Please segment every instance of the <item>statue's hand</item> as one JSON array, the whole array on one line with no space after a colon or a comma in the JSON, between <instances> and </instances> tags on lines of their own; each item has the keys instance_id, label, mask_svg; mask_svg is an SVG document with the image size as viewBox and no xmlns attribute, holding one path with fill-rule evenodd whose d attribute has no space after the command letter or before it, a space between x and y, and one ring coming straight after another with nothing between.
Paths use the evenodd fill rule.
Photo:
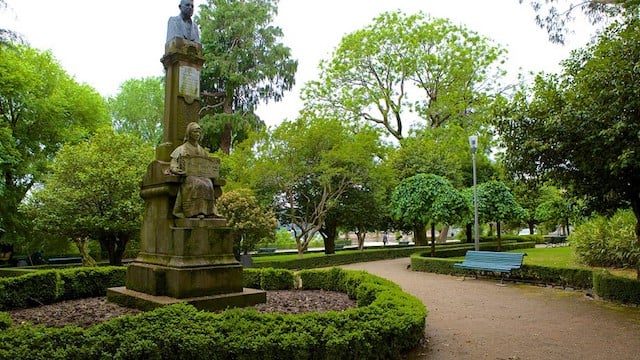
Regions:
<instances>
[{"instance_id":1,"label":"statue's hand","mask_svg":"<svg viewBox=\"0 0 640 360\"><path fill-rule=\"evenodd\" d=\"M173 167L169 169L172 174L179 175L184 175L186 174L185 170L176 167L176 168Z\"/></svg>"}]
</instances>

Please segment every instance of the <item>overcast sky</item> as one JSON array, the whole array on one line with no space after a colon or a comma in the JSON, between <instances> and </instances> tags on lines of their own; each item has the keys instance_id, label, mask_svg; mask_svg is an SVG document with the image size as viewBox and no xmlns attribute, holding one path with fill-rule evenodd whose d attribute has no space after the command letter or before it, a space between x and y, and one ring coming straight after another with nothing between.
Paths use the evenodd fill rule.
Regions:
<instances>
[{"instance_id":1,"label":"overcast sky","mask_svg":"<svg viewBox=\"0 0 640 360\"><path fill-rule=\"evenodd\" d=\"M575 32L565 46L550 44L546 33L535 25L534 14L530 7L514 0L280 0L278 17L274 21L284 32L283 43L291 48L293 57L299 61L295 88L287 94L282 102L263 105L258 109L259 115L270 125L276 125L284 119L294 119L300 107L299 92L303 83L318 78L317 65L321 59L327 59L344 35L366 26L380 13L399 9L407 13L422 11L433 16L447 18L491 39L508 50L507 68L513 77L519 71L539 71L554 72L559 70L559 62L568 57L571 49L583 46L592 34L594 29L581 24L574 25ZM7 0L9 8L0 13L1 27L15 30L21 33L32 46L44 50L50 49L64 69L80 82L89 84L106 97L117 93L120 85L128 79L163 75L164 71L160 59L164 52L167 18L179 14L179 0L117 0L99 1L77 0ZM195 0L196 7L205 2Z\"/></svg>"}]
</instances>

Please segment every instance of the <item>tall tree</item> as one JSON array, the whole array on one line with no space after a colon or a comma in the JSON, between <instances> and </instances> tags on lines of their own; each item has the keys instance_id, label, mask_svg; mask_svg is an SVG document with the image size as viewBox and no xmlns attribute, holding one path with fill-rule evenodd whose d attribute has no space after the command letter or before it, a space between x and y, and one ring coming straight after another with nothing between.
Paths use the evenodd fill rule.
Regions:
<instances>
[{"instance_id":1,"label":"tall tree","mask_svg":"<svg viewBox=\"0 0 640 360\"><path fill-rule=\"evenodd\" d=\"M161 77L148 77L137 79L130 79L121 84L119 91L116 95L108 99L109 109L112 119L113 127L119 132L124 132L133 134L148 143L154 145L158 144L162 138L162 122L164 114L164 79Z\"/></svg>"},{"instance_id":2,"label":"tall tree","mask_svg":"<svg viewBox=\"0 0 640 360\"><path fill-rule=\"evenodd\" d=\"M640 19L634 17L613 25L599 38L598 42L580 51L575 51L570 58L563 63L563 72L559 75L540 76L532 88L523 90L511 101L496 123L504 147L508 149L506 153L507 164L513 172L523 177L533 174L539 174L555 180L574 195L584 198L590 211L611 212L616 209L631 207L637 219L636 233L640 243L640 154L637 150L640 146L640 93L640 78L637 65L640 61Z\"/></svg>"},{"instance_id":3,"label":"tall tree","mask_svg":"<svg viewBox=\"0 0 640 360\"><path fill-rule=\"evenodd\" d=\"M36 222L40 227L65 236L76 243L81 251L85 243L90 239L99 240L102 249L108 252L110 265L120 265L127 243L139 233L143 210L143 202L139 195L140 183L148 164L153 158L153 148L130 134L115 134L111 128L102 128L90 140L74 145L64 146L57 154L52 173L46 180L42 189L35 192L31 203L38 211Z\"/></svg>"},{"instance_id":4,"label":"tall tree","mask_svg":"<svg viewBox=\"0 0 640 360\"><path fill-rule=\"evenodd\" d=\"M220 121L224 124L220 142L220 149L228 154L231 148L232 132L235 117L253 114L259 102L280 101L286 92L292 88L298 61L291 59L291 50L278 40L283 36L281 29L271 24L276 13L278 0L208 0L206 4L200 5L199 20L202 31L201 38L205 60L201 78L203 93L209 96L203 114L226 114L214 120Z\"/></svg>"},{"instance_id":5,"label":"tall tree","mask_svg":"<svg viewBox=\"0 0 640 360\"><path fill-rule=\"evenodd\" d=\"M251 165L251 173L249 177L253 188L266 189L273 194L277 210L281 219L281 223L291 225L296 231L295 235L299 256L303 255L309 243L324 225L329 210L334 208L348 189L363 183L374 166L379 149L378 133L368 128L359 128L348 126L337 120L326 120L302 117L294 122L285 122L275 129L263 143L256 147L256 160Z\"/></svg>"},{"instance_id":6,"label":"tall tree","mask_svg":"<svg viewBox=\"0 0 640 360\"><path fill-rule=\"evenodd\" d=\"M105 101L95 90L86 85L79 85L64 71L49 52L42 52L22 45L8 46L0 44L0 125L0 174L1 178L0 195L0 226L6 230L6 240L15 240L18 236L20 219L17 215L18 206L33 185L40 181L56 151L66 142L78 141L87 136L101 124L108 124L108 114Z\"/></svg>"},{"instance_id":7,"label":"tall tree","mask_svg":"<svg viewBox=\"0 0 640 360\"><path fill-rule=\"evenodd\" d=\"M400 12L381 13L369 26L345 36L329 60L320 64L321 74L320 79L309 83L304 90L305 106L318 114L371 122L384 129L391 136L399 140L403 139L410 118L419 117L422 126L436 128L450 122L459 124L468 131L474 131L481 125L488 94L492 91L495 77L501 73L496 65L502 57L504 51L476 33L444 19L432 18L422 14L406 15Z\"/></svg>"}]
</instances>

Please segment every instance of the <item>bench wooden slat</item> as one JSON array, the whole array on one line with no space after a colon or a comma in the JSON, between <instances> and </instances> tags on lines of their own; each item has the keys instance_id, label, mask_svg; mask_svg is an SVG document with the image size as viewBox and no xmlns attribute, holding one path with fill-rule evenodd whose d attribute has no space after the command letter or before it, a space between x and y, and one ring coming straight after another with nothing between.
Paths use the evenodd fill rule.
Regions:
<instances>
[{"instance_id":1,"label":"bench wooden slat","mask_svg":"<svg viewBox=\"0 0 640 360\"><path fill-rule=\"evenodd\" d=\"M523 259L526 253L508 253L484 251L468 251L463 262L454 264L454 268L459 268L471 270L480 270L507 273L522 266Z\"/></svg>"}]
</instances>

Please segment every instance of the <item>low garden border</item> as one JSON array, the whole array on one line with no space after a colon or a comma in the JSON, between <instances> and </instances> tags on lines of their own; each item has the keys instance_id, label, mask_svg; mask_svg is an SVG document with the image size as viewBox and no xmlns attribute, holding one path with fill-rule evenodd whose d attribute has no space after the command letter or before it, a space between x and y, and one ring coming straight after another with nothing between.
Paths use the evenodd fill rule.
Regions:
<instances>
[{"instance_id":1,"label":"low garden border","mask_svg":"<svg viewBox=\"0 0 640 360\"><path fill-rule=\"evenodd\" d=\"M27 325L12 326L7 313L0 313L0 358L59 359L201 359L205 353L208 359L383 359L392 358L415 347L423 337L427 312L421 301L400 289L398 285L379 277L364 272L333 268L326 270L304 270L297 273L283 269L245 269L245 285L269 290L298 288L303 289L321 289L344 292L357 301L358 307L341 312L311 313L297 315L277 314L261 314L252 309L233 309L218 313L202 312L187 304L176 304L136 315L126 315L97 325L85 330L74 326L55 328ZM48 270L43 277L36 279L37 274L21 275L21 283L47 281L43 286L54 288L57 297L81 295L77 288L65 286L59 282L63 275ZM79 276L87 280L97 274L86 272ZM0 279L0 286L6 286L5 279Z\"/></svg>"}]
</instances>

